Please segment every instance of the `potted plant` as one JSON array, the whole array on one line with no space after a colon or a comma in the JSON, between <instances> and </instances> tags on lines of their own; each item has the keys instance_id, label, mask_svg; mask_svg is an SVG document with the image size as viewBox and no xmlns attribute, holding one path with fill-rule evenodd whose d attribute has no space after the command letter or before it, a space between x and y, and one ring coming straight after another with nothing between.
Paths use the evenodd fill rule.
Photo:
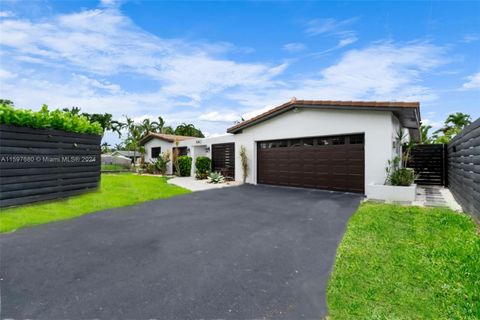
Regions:
<instances>
[{"instance_id":1,"label":"potted plant","mask_svg":"<svg viewBox=\"0 0 480 320\"><path fill-rule=\"evenodd\" d=\"M413 169L400 166L402 160L397 155L393 160L389 160L386 169L387 178L384 185L376 184L368 185L370 198L374 199L392 201L401 201L410 202L415 200L416 194L416 186L414 182L417 177Z\"/></svg>"}]
</instances>

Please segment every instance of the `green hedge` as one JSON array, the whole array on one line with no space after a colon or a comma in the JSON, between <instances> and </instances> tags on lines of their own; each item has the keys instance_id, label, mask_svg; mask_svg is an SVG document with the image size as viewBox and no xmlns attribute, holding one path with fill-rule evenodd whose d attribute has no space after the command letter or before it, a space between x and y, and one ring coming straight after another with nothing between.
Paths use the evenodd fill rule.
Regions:
<instances>
[{"instance_id":1,"label":"green hedge","mask_svg":"<svg viewBox=\"0 0 480 320\"><path fill-rule=\"evenodd\" d=\"M210 171L211 167L211 159L205 156L200 156L196 158L195 166L197 171L200 173L206 173Z\"/></svg>"},{"instance_id":2,"label":"green hedge","mask_svg":"<svg viewBox=\"0 0 480 320\"><path fill-rule=\"evenodd\" d=\"M178 161L180 173L181 176L190 176L191 173L192 159L190 156L179 156L178 159Z\"/></svg>"},{"instance_id":3,"label":"green hedge","mask_svg":"<svg viewBox=\"0 0 480 320\"><path fill-rule=\"evenodd\" d=\"M211 169L211 159L205 156L200 156L196 158L195 164L196 170L195 175L196 173L196 178L201 180L203 179L207 179L209 173Z\"/></svg>"},{"instance_id":4,"label":"green hedge","mask_svg":"<svg viewBox=\"0 0 480 320\"><path fill-rule=\"evenodd\" d=\"M0 104L0 124L43 129L55 129L69 132L89 134L99 135L103 135L103 129L99 122L90 122L86 117L59 110L49 111L47 105L43 105L40 111L35 111L24 109L19 109L10 105Z\"/></svg>"}]
</instances>

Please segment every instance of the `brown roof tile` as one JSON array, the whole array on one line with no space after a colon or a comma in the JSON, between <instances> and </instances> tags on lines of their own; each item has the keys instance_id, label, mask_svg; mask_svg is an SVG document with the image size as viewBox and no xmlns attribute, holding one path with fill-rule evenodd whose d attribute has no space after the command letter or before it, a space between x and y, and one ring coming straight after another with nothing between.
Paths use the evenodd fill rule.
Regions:
<instances>
[{"instance_id":1,"label":"brown roof tile","mask_svg":"<svg viewBox=\"0 0 480 320\"><path fill-rule=\"evenodd\" d=\"M240 123L227 129L227 132L234 133L256 122L270 117L279 112L285 111L294 106L308 106L312 105L319 106L326 106L335 108L336 106L341 107L358 107L359 109L364 108L377 108L381 109L396 108L415 108L419 109L419 102L399 102L377 101L342 101L320 100L296 100L292 98L292 100L277 107L271 109L261 114Z\"/></svg>"},{"instance_id":2,"label":"brown roof tile","mask_svg":"<svg viewBox=\"0 0 480 320\"><path fill-rule=\"evenodd\" d=\"M144 137L139 141L142 145L152 139L155 138L170 142L181 141L193 139L197 138L196 137L184 136L168 134L156 133L149 133L148 135Z\"/></svg>"}]
</instances>

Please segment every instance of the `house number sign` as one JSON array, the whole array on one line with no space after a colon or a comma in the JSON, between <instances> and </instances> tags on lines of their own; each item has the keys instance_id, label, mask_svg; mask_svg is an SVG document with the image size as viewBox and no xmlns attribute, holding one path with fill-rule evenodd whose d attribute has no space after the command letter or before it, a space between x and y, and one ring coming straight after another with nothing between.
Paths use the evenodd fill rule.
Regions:
<instances>
[{"instance_id":1,"label":"house number sign","mask_svg":"<svg viewBox=\"0 0 480 320\"><path fill-rule=\"evenodd\" d=\"M89 163L96 162L99 156L93 155L32 155L2 155L0 158L0 163Z\"/></svg>"}]
</instances>

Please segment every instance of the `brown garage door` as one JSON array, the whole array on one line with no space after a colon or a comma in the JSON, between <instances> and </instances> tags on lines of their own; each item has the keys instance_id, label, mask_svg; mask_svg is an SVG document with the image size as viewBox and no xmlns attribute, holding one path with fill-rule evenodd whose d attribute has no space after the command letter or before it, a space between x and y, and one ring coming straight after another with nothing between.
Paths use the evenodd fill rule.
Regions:
<instances>
[{"instance_id":1,"label":"brown garage door","mask_svg":"<svg viewBox=\"0 0 480 320\"><path fill-rule=\"evenodd\" d=\"M257 183L266 184L313 188L364 193L364 135L360 134L350 135L293 139L258 142L257 163Z\"/></svg>"},{"instance_id":2,"label":"brown garage door","mask_svg":"<svg viewBox=\"0 0 480 320\"><path fill-rule=\"evenodd\" d=\"M235 179L235 143L224 143L222 144L212 144L212 171L216 171L220 172L227 178L231 180Z\"/></svg>"}]
</instances>

